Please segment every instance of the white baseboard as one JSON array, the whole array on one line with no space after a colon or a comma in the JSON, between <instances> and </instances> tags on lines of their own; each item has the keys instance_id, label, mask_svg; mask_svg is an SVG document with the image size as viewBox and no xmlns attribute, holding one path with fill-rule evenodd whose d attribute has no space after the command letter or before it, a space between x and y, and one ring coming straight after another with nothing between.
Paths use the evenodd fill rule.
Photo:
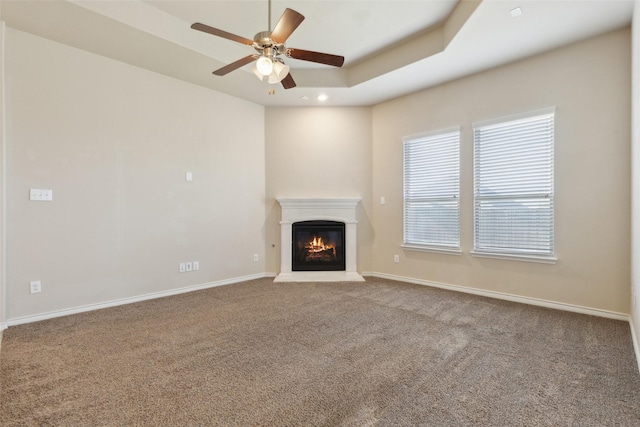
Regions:
<instances>
[{"instance_id":1,"label":"white baseboard","mask_svg":"<svg viewBox=\"0 0 640 427\"><path fill-rule=\"evenodd\" d=\"M12 326L29 323L90 311L159 298L200 290L242 282L272 276L266 272L258 274L239 277L174 289L131 297L124 298L100 303L81 306L60 310L10 319L7 320L4 324L0 324L0 332L8 326Z\"/></svg>"},{"instance_id":2,"label":"white baseboard","mask_svg":"<svg viewBox=\"0 0 640 427\"><path fill-rule=\"evenodd\" d=\"M622 313L599 309L586 307L570 304L551 301L535 298L473 288L457 285L447 284L418 279L375 272L365 272L363 275L410 283L450 290L482 296L549 308L608 318L625 321L630 321L629 315Z\"/></svg>"}]
</instances>

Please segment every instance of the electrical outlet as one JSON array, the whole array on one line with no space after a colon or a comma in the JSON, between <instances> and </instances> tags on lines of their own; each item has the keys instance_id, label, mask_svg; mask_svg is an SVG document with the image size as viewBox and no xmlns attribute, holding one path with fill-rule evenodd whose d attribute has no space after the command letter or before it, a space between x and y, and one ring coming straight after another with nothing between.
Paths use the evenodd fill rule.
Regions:
<instances>
[{"instance_id":1,"label":"electrical outlet","mask_svg":"<svg viewBox=\"0 0 640 427\"><path fill-rule=\"evenodd\" d=\"M399 255L394 255L394 263L398 263L400 262Z\"/></svg>"},{"instance_id":2,"label":"electrical outlet","mask_svg":"<svg viewBox=\"0 0 640 427\"><path fill-rule=\"evenodd\" d=\"M193 271L198 271L199 269L199 261L193 261Z\"/></svg>"},{"instance_id":3,"label":"electrical outlet","mask_svg":"<svg viewBox=\"0 0 640 427\"><path fill-rule=\"evenodd\" d=\"M189 272L193 270L193 266L192 262L187 262L186 265L186 271Z\"/></svg>"},{"instance_id":4,"label":"electrical outlet","mask_svg":"<svg viewBox=\"0 0 640 427\"><path fill-rule=\"evenodd\" d=\"M259 261L259 256L258 254L254 254L253 257L253 261L255 262Z\"/></svg>"},{"instance_id":5,"label":"electrical outlet","mask_svg":"<svg viewBox=\"0 0 640 427\"><path fill-rule=\"evenodd\" d=\"M180 263L179 266L179 271L180 273L184 273L186 270L186 264L184 263Z\"/></svg>"},{"instance_id":6,"label":"electrical outlet","mask_svg":"<svg viewBox=\"0 0 640 427\"><path fill-rule=\"evenodd\" d=\"M31 281L30 284L30 292L31 294L40 293L42 289L41 285L41 281Z\"/></svg>"}]
</instances>

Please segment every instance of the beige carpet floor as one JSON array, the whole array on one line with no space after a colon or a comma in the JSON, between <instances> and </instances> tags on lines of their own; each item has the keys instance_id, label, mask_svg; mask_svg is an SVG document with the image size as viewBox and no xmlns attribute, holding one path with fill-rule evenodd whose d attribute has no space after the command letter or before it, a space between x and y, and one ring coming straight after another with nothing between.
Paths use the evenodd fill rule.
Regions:
<instances>
[{"instance_id":1,"label":"beige carpet floor","mask_svg":"<svg viewBox=\"0 0 640 427\"><path fill-rule=\"evenodd\" d=\"M269 278L13 327L5 331L0 357L0 426L507 426L640 426L640 379L627 323L378 279L368 278L365 283L274 283Z\"/></svg>"}]
</instances>

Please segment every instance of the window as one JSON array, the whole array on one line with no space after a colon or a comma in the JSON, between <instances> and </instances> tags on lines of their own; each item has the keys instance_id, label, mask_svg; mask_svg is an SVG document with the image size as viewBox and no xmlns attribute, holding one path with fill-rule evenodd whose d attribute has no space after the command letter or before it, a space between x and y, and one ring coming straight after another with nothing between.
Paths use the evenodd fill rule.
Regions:
<instances>
[{"instance_id":1,"label":"window","mask_svg":"<svg viewBox=\"0 0 640 427\"><path fill-rule=\"evenodd\" d=\"M554 226L553 161L554 139L554 110L548 110L525 117L508 121L478 124L474 125L474 254L488 254L510 258L523 258L538 261L554 261Z\"/></svg>"},{"instance_id":2,"label":"window","mask_svg":"<svg viewBox=\"0 0 640 427\"><path fill-rule=\"evenodd\" d=\"M410 249L421 249L459 252L460 238L459 163L460 130L456 129L404 139L404 247Z\"/></svg>"}]
</instances>

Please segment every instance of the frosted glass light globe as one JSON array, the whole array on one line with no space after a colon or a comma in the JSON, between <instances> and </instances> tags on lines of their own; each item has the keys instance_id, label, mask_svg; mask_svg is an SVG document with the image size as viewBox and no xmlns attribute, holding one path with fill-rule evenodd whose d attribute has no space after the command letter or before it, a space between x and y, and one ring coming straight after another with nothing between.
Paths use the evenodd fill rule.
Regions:
<instances>
[{"instance_id":1,"label":"frosted glass light globe","mask_svg":"<svg viewBox=\"0 0 640 427\"><path fill-rule=\"evenodd\" d=\"M273 69L273 64L270 58L262 56L257 61L256 65L258 72L264 76L268 76L272 73Z\"/></svg>"},{"instance_id":2,"label":"frosted glass light globe","mask_svg":"<svg viewBox=\"0 0 640 427\"><path fill-rule=\"evenodd\" d=\"M268 84L274 84L282 81L289 73L290 67L287 65L277 61L275 61L273 65L273 71L269 77Z\"/></svg>"}]
</instances>

